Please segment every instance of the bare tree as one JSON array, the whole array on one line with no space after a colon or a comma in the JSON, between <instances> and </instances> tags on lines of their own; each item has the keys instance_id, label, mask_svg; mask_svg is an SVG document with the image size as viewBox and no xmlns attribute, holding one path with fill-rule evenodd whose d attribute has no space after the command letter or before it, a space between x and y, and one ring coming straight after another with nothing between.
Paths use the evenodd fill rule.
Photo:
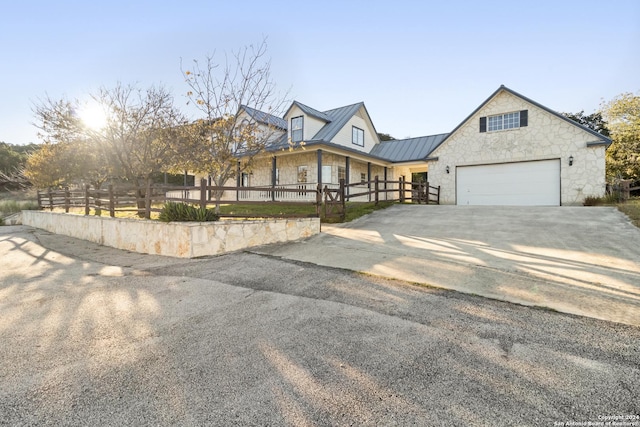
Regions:
<instances>
[{"instance_id":1,"label":"bare tree","mask_svg":"<svg viewBox=\"0 0 640 427\"><path fill-rule=\"evenodd\" d=\"M30 164L32 176L42 178L39 182L61 183L73 176L93 177L93 183L99 186L107 175L125 179L140 188L138 208L144 207L144 196L148 190L154 173L168 171L173 165L186 121L179 110L175 107L172 95L163 87L154 87L144 90L139 89L134 86L118 84L112 89L103 88L91 97L104 117L99 126L91 126L82 121L80 104L76 101L53 101L49 99L39 104L34 110L37 120L36 126L40 129L40 136L51 149L43 150ZM103 176L102 181L95 179Z\"/></svg>"},{"instance_id":2,"label":"bare tree","mask_svg":"<svg viewBox=\"0 0 640 427\"><path fill-rule=\"evenodd\" d=\"M42 147L31 154L26 162L25 175L38 187L48 187L65 184L88 182L98 187L111 175L112 165L103 160L102 146L96 143L95 135L83 123L78 113L81 108L79 101L66 99L54 100L48 97L33 106L35 120L34 124L38 129L38 136L43 142Z\"/></svg>"},{"instance_id":3,"label":"bare tree","mask_svg":"<svg viewBox=\"0 0 640 427\"><path fill-rule=\"evenodd\" d=\"M217 63L214 55L207 56L203 65L195 59L188 69L181 63L181 70L189 88L187 95L189 102L197 108L202 116L186 128L188 136L183 147L182 161L180 167L201 174L209 175L215 186L223 186L230 180L236 178L238 173L251 169L255 157L262 153L269 144L279 137L284 131L274 118L281 115L287 103L286 95L277 94L270 72L270 61L265 58L267 47L265 39L258 46L251 45L234 52L231 58L225 55L224 67ZM222 192L215 192L216 212L218 212Z\"/></svg>"}]
</instances>

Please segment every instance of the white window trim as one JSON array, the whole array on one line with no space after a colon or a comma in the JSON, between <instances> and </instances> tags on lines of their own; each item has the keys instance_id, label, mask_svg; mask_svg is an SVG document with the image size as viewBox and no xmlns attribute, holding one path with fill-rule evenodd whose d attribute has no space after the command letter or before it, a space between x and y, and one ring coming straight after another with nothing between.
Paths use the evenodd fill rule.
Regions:
<instances>
[{"instance_id":1,"label":"white window trim","mask_svg":"<svg viewBox=\"0 0 640 427\"><path fill-rule=\"evenodd\" d=\"M519 129L520 127L520 111L512 111L514 112L505 113L496 115L488 116L486 126L487 132L496 132L508 130ZM494 122L495 121L499 121L498 125L494 124L492 129L492 118ZM509 127L505 127L505 123L511 124Z\"/></svg>"}]
</instances>

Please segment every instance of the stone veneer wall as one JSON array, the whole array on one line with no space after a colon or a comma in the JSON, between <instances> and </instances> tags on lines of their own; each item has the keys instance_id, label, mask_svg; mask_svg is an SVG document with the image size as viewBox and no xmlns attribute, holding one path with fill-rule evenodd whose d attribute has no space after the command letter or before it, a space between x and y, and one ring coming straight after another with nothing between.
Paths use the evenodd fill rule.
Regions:
<instances>
[{"instance_id":1,"label":"stone veneer wall","mask_svg":"<svg viewBox=\"0 0 640 427\"><path fill-rule=\"evenodd\" d=\"M586 196L602 196L605 192L605 146L588 147L587 143L596 141L597 137L503 90L464 124L442 145L430 155L439 159L429 163L429 178L433 185L441 185L441 204L456 204L455 185L456 167L460 166L553 159L560 159L561 171L561 205L580 205ZM515 129L483 133L479 133L479 117L518 111L528 109L528 126ZM569 155L574 157L573 165L569 166L568 161ZM446 174L445 167L450 166L450 173Z\"/></svg>"},{"instance_id":2,"label":"stone veneer wall","mask_svg":"<svg viewBox=\"0 0 640 427\"><path fill-rule=\"evenodd\" d=\"M103 245L135 252L185 258L191 258L225 253L267 244L293 241L307 238L320 232L320 218L277 219L244 221L223 221L204 223L183 223L177 222L165 223L157 221L90 216L40 211L22 211L22 224L60 234L89 241Z\"/></svg>"}]
</instances>

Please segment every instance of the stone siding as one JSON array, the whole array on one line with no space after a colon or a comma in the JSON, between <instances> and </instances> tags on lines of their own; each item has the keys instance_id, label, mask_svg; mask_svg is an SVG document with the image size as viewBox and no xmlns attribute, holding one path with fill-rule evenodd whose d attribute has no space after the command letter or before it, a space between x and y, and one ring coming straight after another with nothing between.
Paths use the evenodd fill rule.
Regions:
<instances>
[{"instance_id":1,"label":"stone siding","mask_svg":"<svg viewBox=\"0 0 640 427\"><path fill-rule=\"evenodd\" d=\"M501 91L482 108L471 117L443 144L431 154L439 160L429 162L429 180L432 185L441 185L441 204L456 204L456 166L462 166L540 160L560 159L561 171L561 205L580 205L587 196L603 196L605 192L605 146L588 147L586 143L595 142L598 138L579 127L567 122L528 102L505 91ZM479 118L482 117L513 112L528 109L528 126L514 129L479 133ZM573 165L569 166L568 160L571 155L574 159ZM448 165L450 169L449 175L445 170Z\"/></svg>"},{"instance_id":2,"label":"stone siding","mask_svg":"<svg viewBox=\"0 0 640 427\"><path fill-rule=\"evenodd\" d=\"M40 211L23 211L23 224L60 234L89 241L103 245L134 252L185 258L190 258L221 254L267 244L300 240L320 233L320 220L316 218L284 219L245 221L224 221L205 223L164 223L156 221L78 215Z\"/></svg>"}]
</instances>

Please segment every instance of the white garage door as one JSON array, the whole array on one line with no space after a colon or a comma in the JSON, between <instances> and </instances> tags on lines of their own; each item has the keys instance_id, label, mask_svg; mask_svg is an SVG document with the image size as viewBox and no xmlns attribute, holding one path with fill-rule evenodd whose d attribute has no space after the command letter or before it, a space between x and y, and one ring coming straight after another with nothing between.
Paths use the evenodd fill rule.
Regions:
<instances>
[{"instance_id":1,"label":"white garage door","mask_svg":"<svg viewBox=\"0 0 640 427\"><path fill-rule=\"evenodd\" d=\"M456 193L458 205L477 205L556 206L560 205L560 159L552 160L457 167L456 172Z\"/></svg>"}]
</instances>

